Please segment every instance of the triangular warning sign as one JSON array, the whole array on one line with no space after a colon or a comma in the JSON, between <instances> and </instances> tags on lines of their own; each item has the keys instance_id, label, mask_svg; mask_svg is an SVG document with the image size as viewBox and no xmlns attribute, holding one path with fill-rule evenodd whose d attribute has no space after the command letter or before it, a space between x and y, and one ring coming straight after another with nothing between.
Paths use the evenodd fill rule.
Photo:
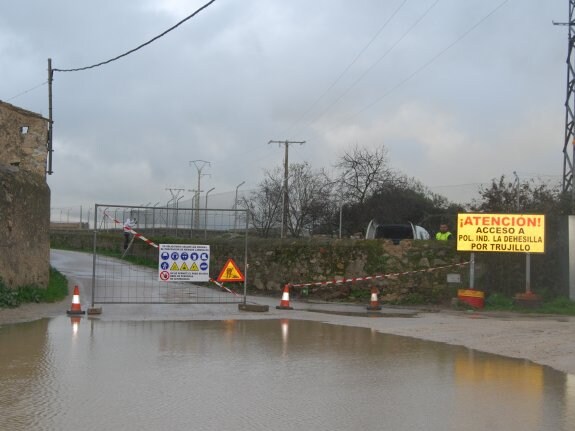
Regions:
<instances>
[{"instance_id":1,"label":"triangular warning sign","mask_svg":"<svg viewBox=\"0 0 575 431\"><path fill-rule=\"evenodd\" d=\"M188 267L186 263L184 262L183 262L180 268L181 271L187 271L188 269Z\"/></svg>"},{"instance_id":2,"label":"triangular warning sign","mask_svg":"<svg viewBox=\"0 0 575 431\"><path fill-rule=\"evenodd\" d=\"M199 269L196 263L197 262L193 262L190 268L190 271L199 271Z\"/></svg>"},{"instance_id":3,"label":"triangular warning sign","mask_svg":"<svg viewBox=\"0 0 575 431\"><path fill-rule=\"evenodd\" d=\"M179 270L178 266L176 262L174 262L170 268L171 271L175 271Z\"/></svg>"},{"instance_id":4,"label":"triangular warning sign","mask_svg":"<svg viewBox=\"0 0 575 431\"><path fill-rule=\"evenodd\" d=\"M218 282L240 282L244 281L244 276L239 269L233 260L234 259L229 259L224 266L217 279Z\"/></svg>"}]
</instances>

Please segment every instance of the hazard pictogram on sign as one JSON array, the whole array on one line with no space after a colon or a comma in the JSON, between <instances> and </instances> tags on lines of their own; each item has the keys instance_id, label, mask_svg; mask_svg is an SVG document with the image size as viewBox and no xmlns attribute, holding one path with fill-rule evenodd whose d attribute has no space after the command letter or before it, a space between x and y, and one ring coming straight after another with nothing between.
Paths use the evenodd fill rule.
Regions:
<instances>
[{"instance_id":1,"label":"hazard pictogram on sign","mask_svg":"<svg viewBox=\"0 0 575 431\"><path fill-rule=\"evenodd\" d=\"M233 260L234 259L229 259L224 266L217 279L218 282L240 282L244 281L244 276L239 269Z\"/></svg>"},{"instance_id":2,"label":"hazard pictogram on sign","mask_svg":"<svg viewBox=\"0 0 575 431\"><path fill-rule=\"evenodd\" d=\"M180 271L187 271L188 269L188 267L186 263L184 262L183 262L180 268Z\"/></svg>"},{"instance_id":3,"label":"hazard pictogram on sign","mask_svg":"<svg viewBox=\"0 0 575 431\"><path fill-rule=\"evenodd\" d=\"M199 271L199 269L196 263L197 262L193 262L190 268L190 271Z\"/></svg>"},{"instance_id":4,"label":"hazard pictogram on sign","mask_svg":"<svg viewBox=\"0 0 575 431\"><path fill-rule=\"evenodd\" d=\"M179 269L179 268L176 262L173 262L172 266L170 268L171 271L178 271Z\"/></svg>"}]
</instances>

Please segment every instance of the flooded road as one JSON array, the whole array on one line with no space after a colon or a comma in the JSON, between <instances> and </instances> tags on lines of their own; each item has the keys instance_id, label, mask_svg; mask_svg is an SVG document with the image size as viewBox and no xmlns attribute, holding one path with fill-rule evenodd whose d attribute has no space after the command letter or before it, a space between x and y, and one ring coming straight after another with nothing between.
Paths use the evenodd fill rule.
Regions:
<instances>
[{"instance_id":1,"label":"flooded road","mask_svg":"<svg viewBox=\"0 0 575 431\"><path fill-rule=\"evenodd\" d=\"M379 333L375 330L310 321L281 319L202 321L108 321L84 317L77 321L61 316L28 323L0 326L0 430L369 430L543 430L570 431L575 429L575 377L530 362L481 353L465 348Z\"/></svg>"}]
</instances>

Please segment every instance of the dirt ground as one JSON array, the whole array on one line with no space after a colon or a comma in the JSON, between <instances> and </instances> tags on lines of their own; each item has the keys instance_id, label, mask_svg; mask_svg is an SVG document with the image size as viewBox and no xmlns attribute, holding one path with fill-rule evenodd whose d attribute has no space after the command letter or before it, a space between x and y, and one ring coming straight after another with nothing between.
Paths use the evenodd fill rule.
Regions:
<instances>
[{"instance_id":1,"label":"dirt ground","mask_svg":"<svg viewBox=\"0 0 575 431\"><path fill-rule=\"evenodd\" d=\"M48 304L25 304L17 308L0 308L0 325L25 322L27 321L31 321L47 317L53 317L59 314L65 314L68 305L67 301L61 301L63 302Z\"/></svg>"}]
</instances>

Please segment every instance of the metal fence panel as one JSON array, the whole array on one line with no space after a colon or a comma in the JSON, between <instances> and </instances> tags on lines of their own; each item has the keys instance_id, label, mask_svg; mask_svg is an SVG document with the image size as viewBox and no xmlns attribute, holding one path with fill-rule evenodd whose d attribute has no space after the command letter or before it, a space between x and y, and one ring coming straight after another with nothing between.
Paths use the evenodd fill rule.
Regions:
<instances>
[{"instance_id":1,"label":"metal fence panel","mask_svg":"<svg viewBox=\"0 0 575 431\"><path fill-rule=\"evenodd\" d=\"M248 214L246 210L224 209L197 209L168 207L158 208L95 204L94 213L94 227L92 286L92 304L120 303L127 304L197 304L246 303L246 281L242 284L234 283L223 286L213 282L199 283L200 282L160 281L158 263L159 244L155 238L163 238L163 243L198 244L209 245L210 239L231 237L244 238L244 250L233 257L236 263L243 268L247 268L247 252ZM137 221L129 231L129 236L126 249L124 234L124 222L129 216ZM211 253L209 272L211 278L216 279L221 268L215 267L215 257Z\"/></svg>"}]
</instances>

